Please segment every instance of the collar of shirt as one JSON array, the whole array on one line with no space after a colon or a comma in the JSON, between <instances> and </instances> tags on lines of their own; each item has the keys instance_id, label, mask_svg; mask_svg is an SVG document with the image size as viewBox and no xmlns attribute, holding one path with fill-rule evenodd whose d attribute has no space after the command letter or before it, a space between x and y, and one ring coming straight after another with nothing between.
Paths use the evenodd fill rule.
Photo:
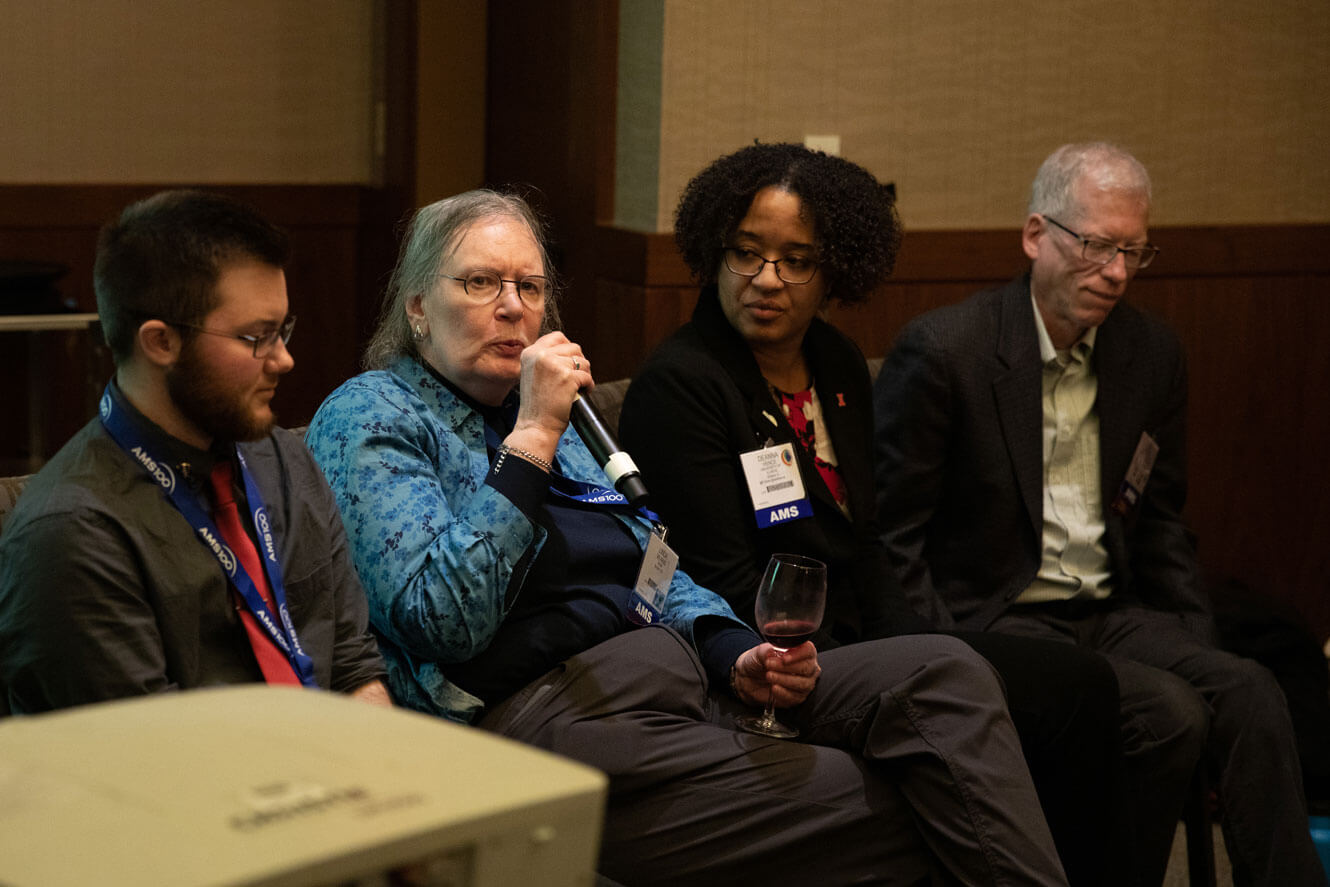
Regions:
<instances>
[{"instance_id":1,"label":"collar of shirt","mask_svg":"<svg viewBox=\"0 0 1330 887\"><path fill-rule=\"evenodd\" d=\"M483 430L486 424L505 435L512 429L518 406L518 393L515 389L498 408L482 405L463 392L453 383L424 361L414 356L402 356L386 370L409 386L431 411L447 425L451 431L466 440L473 437L478 440L483 436Z\"/></svg>"},{"instance_id":2,"label":"collar of shirt","mask_svg":"<svg viewBox=\"0 0 1330 887\"><path fill-rule=\"evenodd\" d=\"M482 416L485 426L497 432L501 439L514 429L518 406L518 393L515 388L499 406L491 406L480 403L462 390L421 358L418 362L431 377L446 387L459 401Z\"/></svg>"},{"instance_id":3,"label":"collar of shirt","mask_svg":"<svg viewBox=\"0 0 1330 887\"><path fill-rule=\"evenodd\" d=\"M1068 352L1060 353L1053 345L1037 303L1031 293L1031 300L1039 346L1041 364L1046 368L1064 369L1073 361L1084 364L1088 364L1097 336L1097 327L1090 327Z\"/></svg>"},{"instance_id":4,"label":"collar of shirt","mask_svg":"<svg viewBox=\"0 0 1330 887\"><path fill-rule=\"evenodd\" d=\"M139 411L128 399L113 378L108 386L116 408L132 423L143 440L151 449L153 456L171 465L191 490L198 492L204 487L215 463L224 458L230 458L235 448L232 442L215 442L210 450L201 450L171 435Z\"/></svg>"}]
</instances>

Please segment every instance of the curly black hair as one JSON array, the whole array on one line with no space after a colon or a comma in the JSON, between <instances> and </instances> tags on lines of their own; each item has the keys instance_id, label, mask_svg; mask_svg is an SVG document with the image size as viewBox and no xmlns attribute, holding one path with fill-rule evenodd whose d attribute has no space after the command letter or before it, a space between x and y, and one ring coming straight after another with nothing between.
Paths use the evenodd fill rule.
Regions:
<instances>
[{"instance_id":1,"label":"curly black hair","mask_svg":"<svg viewBox=\"0 0 1330 887\"><path fill-rule=\"evenodd\" d=\"M675 219L675 240L687 264L700 284L710 284L716 281L722 246L746 214L758 190L775 185L798 196L816 236L821 272L826 275L829 297L843 304L863 302L893 270L902 235L893 185L879 183L867 170L845 159L789 143L755 144L718 158L689 182L680 198Z\"/></svg>"}]
</instances>

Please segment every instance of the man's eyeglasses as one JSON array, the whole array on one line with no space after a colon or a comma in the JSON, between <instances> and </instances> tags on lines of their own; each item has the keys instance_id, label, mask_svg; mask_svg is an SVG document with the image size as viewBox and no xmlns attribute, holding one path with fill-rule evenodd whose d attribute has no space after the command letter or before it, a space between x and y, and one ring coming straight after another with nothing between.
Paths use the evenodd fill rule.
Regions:
<instances>
[{"instance_id":1,"label":"man's eyeglasses","mask_svg":"<svg viewBox=\"0 0 1330 887\"><path fill-rule=\"evenodd\" d=\"M461 277L440 273L439 276L462 283L464 293L470 297L469 301L478 306L490 304L499 298L505 283L512 283L521 301L529 308L541 309L552 288L549 279L540 275L527 276L516 280L501 278L498 274L487 271L472 271Z\"/></svg>"},{"instance_id":2,"label":"man's eyeglasses","mask_svg":"<svg viewBox=\"0 0 1330 887\"><path fill-rule=\"evenodd\" d=\"M240 340L252 344L253 356L257 359L263 359L269 356L275 348L279 339L284 344L289 343L297 317L293 314L287 316L280 325L265 333L256 335L250 334L238 334L207 329L197 325L174 321L164 321L172 326L191 329L198 332Z\"/></svg>"},{"instance_id":3,"label":"man's eyeglasses","mask_svg":"<svg viewBox=\"0 0 1330 887\"><path fill-rule=\"evenodd\" d=\"M1074 237L1082 244L1082 256L1086 261L1102 265L1109 265L1119 253L1123 254L1126 267L1130 269L1146 268L1160 252L1159 248L1149 245L1143 247L1123 248L1109 242L1088 238L1074 231L1050 216L1042 215L1047 221Z\"/></svg>"},{"instance_id":4,"label":"man's eyeglasses","mask_svg":"<svg viewBox=\"0 0 1330 887\"><path fill-rule=\"evenodd\" d=\"M778 278L788 284L807 284L818 271L819 262L811 258L798 256L785 256L778 259L767 259L752 251L737 247L724 247L723 252L725 265L733 273L740 276L751 278L759 275L767 263L774 265Z\"/></svg>"}]
</instances>

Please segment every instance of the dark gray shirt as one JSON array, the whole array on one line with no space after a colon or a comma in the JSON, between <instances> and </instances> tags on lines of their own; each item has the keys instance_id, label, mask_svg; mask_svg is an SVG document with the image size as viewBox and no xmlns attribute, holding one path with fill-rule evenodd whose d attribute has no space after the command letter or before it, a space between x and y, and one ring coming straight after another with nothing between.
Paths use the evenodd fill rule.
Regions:
<instances>
[{"instance_id":1,"label":"dark gray shirt","mask_svg":"<svg viewBox=\"0 0 1330 887\"><path fill-rule=\"evenodd\" d=\"M225 573L156 483L108 435L95 417L29 482L0 538L0 685L13 712L32 712L154 692L263 680L236 611ZM368 630L366 597L348 554L341 518L321 473L298 437L279 429L260 441L240 445L272 521L291 615L320 687L347 693L385 675L376 645ZM133 408L112 385L117 407L130 416L157 457L171 466L181 484L212 511L204 492L215 457L167 435Z\"/></svg>"}]
</instances>

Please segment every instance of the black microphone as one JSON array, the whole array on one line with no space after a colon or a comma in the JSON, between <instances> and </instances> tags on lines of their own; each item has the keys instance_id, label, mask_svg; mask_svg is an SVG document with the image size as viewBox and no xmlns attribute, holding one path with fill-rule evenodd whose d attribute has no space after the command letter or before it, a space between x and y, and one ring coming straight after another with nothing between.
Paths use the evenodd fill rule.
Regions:
<instances>
[{"instance_id":1,"label":"black microphone","mask_svg":"<svg viewBox=\"0 0 1330 887\"><path fill-rule=\"evenodd\" d=\"M622 450L600 414L587 398L580 391L571 404L570 421L595 459L602 467L617 491L624 495L632 507L640 507L649 496L641 477L640 472L630 456Z\"/></svg>"}]
</instances>

